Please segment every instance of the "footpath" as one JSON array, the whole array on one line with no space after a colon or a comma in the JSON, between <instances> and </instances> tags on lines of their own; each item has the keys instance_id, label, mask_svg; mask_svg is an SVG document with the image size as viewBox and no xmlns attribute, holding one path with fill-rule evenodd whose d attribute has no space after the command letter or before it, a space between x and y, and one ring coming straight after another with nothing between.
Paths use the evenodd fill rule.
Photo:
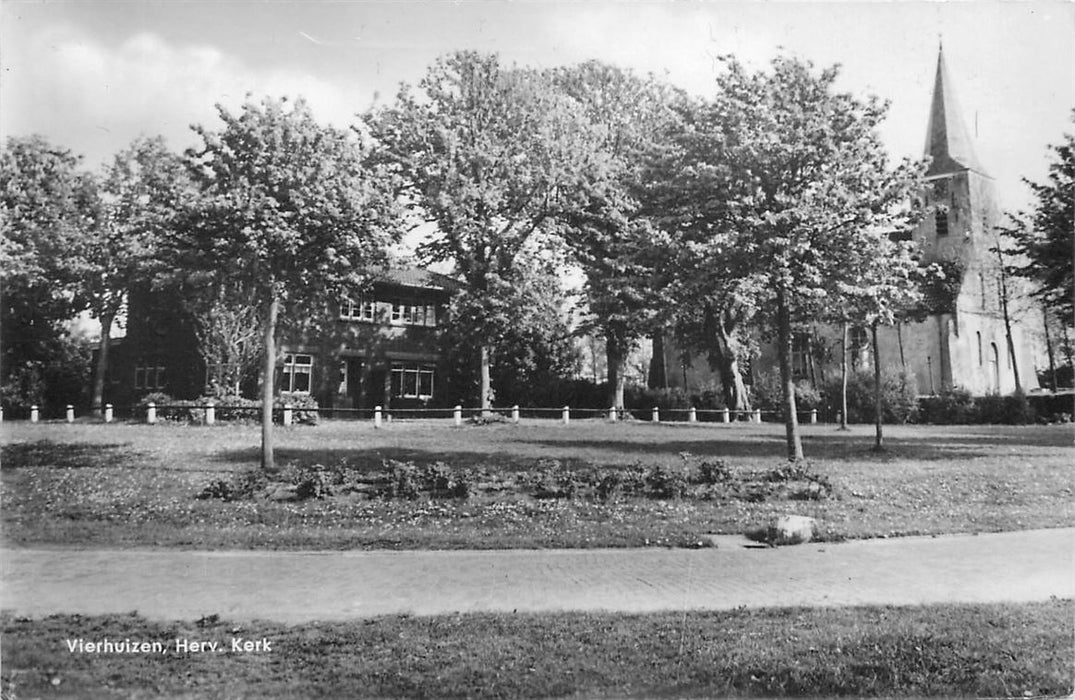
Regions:
<instances>
[{"instance_id":1,"label":"footpath","mask_svg":"<svg viewBox=\"0 0 1075 700\"><path fill-rule=\"evenodd\" d=\"M351 552L211 552L166 550L7 549L0 551L0 607L15 614L37 617L55 613L104 614L136 611L152 619L194 619L214 613L228 619L260 619L290 623L361 618L389 614L427 615L458 612L611 611L635 613L668 610L704 610L755 607L894 605L941 603L1023 602L1075 597L1075 528L974 535L959 535L808 544L777 548L750 548L742 537L717 538L717 547L695 550L655 549Z\"/></svg>"}]
</instances>

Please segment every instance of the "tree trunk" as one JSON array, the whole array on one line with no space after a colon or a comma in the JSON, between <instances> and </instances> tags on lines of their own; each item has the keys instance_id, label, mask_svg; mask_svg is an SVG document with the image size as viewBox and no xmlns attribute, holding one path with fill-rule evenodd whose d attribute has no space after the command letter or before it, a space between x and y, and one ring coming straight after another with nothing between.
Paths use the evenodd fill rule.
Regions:
<instances>
[{"instance_id":1,"label":"tree trunk","mask_svg":"<svg viewBox=\"0 0 1075 700\"><path fill-rule=\"evenodd\" d=\"M652 356L650 364L648 380L647 384L650 389L666 389L668 385L667 368L665 359L664 336L663 331L655 331L652 337ZM686 379L684 379L684 390L687 390Z\"/></svg>"},{"instance_id":2,"label":"tree trunk","mask_svg":"<svg viewBox=\"0 0 1075 700\"><path fill-rule=\"evenodd\" d=\"M1023 392L1019 371L1017 357L1013 339L1011 322L1008 307L1008 296L1006 282L1004 282L1002 276L1001 289L1001 303L1006 336L1007 349L1010 357L1016 394L1021 395Z\"/></svg>"},{"instance_id":3,"label":"tree trunk","mask_svg":"<svg viewBox=\"0 0 1075 700\"><path fill-rule=\"evenodd\" d=\"M845 320L842 324L841 382L841 399L840 430L849 430L848 425L848 408L847 393L849 369L848 364L848 347L849 323Z\"/></svg>"},{"instance_id":4,"label":"tree trunk","mask_svg":"<svg viewBox=\"0 0 1075 700\"><path fill-rule=\"evenodd\" d=\"M491 353L488 345L483 344L480 348L480 402L481 416L484 418L488 417L492 407L491 366Z\"/></svg>"},{"instance_id":5,"label":"tree trunk","mask_svg":"<svg viewBox=\"0 0 1075 700\"><path fill-rule=\"evenodd\" d=\"M624 407L624 387L625 381L624 372L626 360L626 353L618 341L608 338L606 342L606 353L609 390L609 406L621 411Z\"/></svg>"},{"instance_id":6,"label":"tree trunk","mask_svg":"<svg viewBox=\"0 0 1075 700\"><path fill-rule=\"evenodd\" d=\"M999 282L998 287L1000 302L1006 334L1007 348L1011 362L1015 387L1015 392L1018 396L1023 393L1014 343L1009 312L1009 296L1003 254L999 241L996 248L998 263Z\"/></svg>"},{"instance_id":7,"label":"tree trunk","mask_svg":"<svg viewBox=\"0 0 1075 700\"><path fill-rule=\"evenodd\" d=\"M1051 389L1055 393L1058 387L1057 382L1056 375L1055 356L1049 329L1049 324L1048 311L1043 306L1042 310L1043 314L1043 324L1049 367Z\"/></svg>"},{"instance_id":8,"label":"tree trunk","mask_svg":"<svg viewBox=\"0 0 1075 700\"><path fill-rule=\"evenodd\" d=\"M805 345L805 350L807 362L807 367L810 384L814 388L818 388L814 358L813 335L812 333L806 336Z\"/></svg>"},{"instance_id":9,"label":"tree trunk","mask_svg":"<svg viewBox=\"0 0 1075 700\"><path fill-rule=\"evenodd\" d=\"M786 438L789 461L795 462L803 459L803 454L797 419L797 412L794 382L791 363L792 347L792 334L790 314L785 290L778 290L776 295L778 351L785 409Z\"/></svg>"},{"instance_id":10,"label":"tree trunk","mask_svg":"<svg viewBox=\"0 0 1075 700\"><path fill-rule=\"evenodd\" d=\"M114 314L101 314L100 319L101 330L97 361L95 368L91 404L92 411L99 412L103 411L104 387L108 366L108 358L110 346L110 331L115 318Z\"/></svg>"},{"instance_id":11,"label":"tree trunk","mask_svg":"<svg viewBox=\"0 0 1075 700\"><path fill-rule=\"evenodd\" d=\"M897 337L902 373L906 373L907 369L902 332L902 323L897 321L896 326Z\"/></svg>"},{"instance_id":12,"label":"tree trunk","mask_svg":"<svg viewBox=\"0 0 1075 700\"><path fill-rule=\"evenodd\" d=\"M717 360L725 406L732 410L741 411L747 411L751 409L751 405L738 363L737 343L721 324L717 324L716 332L717 344Z\"/></svg>"},{"instance_id":13,"label":"tree trunk","mask_svg":"<svg viewBox=\"0 0 1075 700\"><path fill-rule=\"evenodd\" d=\"M878 341L878 323L875 321L871 326L873 352L875 403L875 442L874 451L883 451L883 411L882 390L880 357Z\"/></svg>"},{"instance_id":14,"label":"tree trunk","mask_svg":"<svg viewBox=\"0 0 1075 700\"><path fill-rule=\"evenodd\" d=\"M263 329L264 333L263 339L264 353L262 375L262 453L261 466L264 471L274 470L273 431L274 379L276 363L275 335L279 303L274 289L267 303Z\"/></svg>"},{"instance_id":15,"label":"tree trunk","mask_svg":"<svg viewBox=\"0 0 1075 700\"><path fill-rule=\"evenodd\" d=\"M1075 378L1075 353L1072 352L1072 348L1068 332L1066 323L1061 323L1061 335L1063 343L1063 347L1068 365L1072 372L1072 377Z\"/></svg>"}]
</instances>

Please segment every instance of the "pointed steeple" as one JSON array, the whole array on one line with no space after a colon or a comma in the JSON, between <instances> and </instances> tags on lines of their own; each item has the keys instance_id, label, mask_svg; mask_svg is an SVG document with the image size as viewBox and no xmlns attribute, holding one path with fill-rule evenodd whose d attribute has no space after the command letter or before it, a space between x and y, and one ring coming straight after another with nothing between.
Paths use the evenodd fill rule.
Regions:
<instances>
[{"instance_id":1,"label":"pointed steeple","mask_svg":"<svg viewBox=\"0 0 1075 700\"><path fill-rule=\"evenodd\" d=\"M968 170L973 170L981 174L986 174L975 156L972 143L962 119L944 58L943 45L939 49L933 96L927 132L925 155L931 157L932 161L926 174L928 176L951 174Z\"/></svg>"}]
</instances>

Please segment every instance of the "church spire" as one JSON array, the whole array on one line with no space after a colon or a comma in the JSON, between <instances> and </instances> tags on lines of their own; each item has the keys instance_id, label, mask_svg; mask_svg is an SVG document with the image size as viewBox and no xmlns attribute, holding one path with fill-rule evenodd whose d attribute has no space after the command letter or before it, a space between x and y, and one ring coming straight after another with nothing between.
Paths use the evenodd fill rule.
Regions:
<instances>
[{"instance_id":1,"label":"church spire","mask_svg":"<svg viewBox=\"0 0 1075 700\"><path fill-rule=\"evenodd\" d=\"M932 102L927 132L925 155L933 158L926 176L943 175L970 170L985 174L974 153L972 142L965 127L955 96L944 58L942 44L938 51L938 57Z\"/></svg>"}]
</instances>

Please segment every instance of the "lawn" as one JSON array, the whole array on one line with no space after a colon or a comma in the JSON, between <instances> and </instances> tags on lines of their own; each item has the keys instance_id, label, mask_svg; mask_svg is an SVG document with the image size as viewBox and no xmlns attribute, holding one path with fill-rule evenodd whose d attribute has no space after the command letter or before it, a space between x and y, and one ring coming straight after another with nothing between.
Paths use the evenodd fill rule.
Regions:
<instances>
[{"instance_id":1,"label":"lawn","mask_svg":"<svg viewBox=\"0 0 1075 700\"><path fill-rule=\"evenodd\" d=\"M288 466L277 480L313 472L315 486L304 500L273 499L273 482L228 501L218 496L255 475L260 431L255 425L190 426L82 423L3 424L2 517L4 540L10 545L173 546L195 548L275 548L280 549L697 546L705 533L753 532L778 512L816 516L824 539L999 531L1075 525L1071 426L900 426L887 428L887 452L872 453L872 429L864 425L842 433L830 425L804 426L804 448L811 464L797 476L787 477L782 425L673 424L529 421L519 424L453 426L449 421L397 421L376 431L369 422L332 422L277 430L278 462ZM465 481L465 496L401 488L399 474L443 474L446 484ZM707 464L721 473L708 481L699 476ZM679 485L661 494L660 480Z\"/></svg>"},{"instance_id":2,"label":"lawn","mask_svg":"<svg viewBox=\"0 0 1075 700\"><path fill-rule=\"evenodd\" d=\"M136 615L93 617L61 615L35 621L3 615L2 683L5 697L181 698L420 697L512 697L921 696L1065 697L1072 692L1071 600L1033 604L761 610L623 615L588 613L530 615L474 614L423 618L397 616L342 623L316 623L296 626L212 619L159 623ZM161 643L161 653L80 653L69 651L68 640ZM216 641L225 648L217 653L176 652L176 639ZM232 637L269 641L268 651L231 652Z\"/></svg>"}]
</instances>

